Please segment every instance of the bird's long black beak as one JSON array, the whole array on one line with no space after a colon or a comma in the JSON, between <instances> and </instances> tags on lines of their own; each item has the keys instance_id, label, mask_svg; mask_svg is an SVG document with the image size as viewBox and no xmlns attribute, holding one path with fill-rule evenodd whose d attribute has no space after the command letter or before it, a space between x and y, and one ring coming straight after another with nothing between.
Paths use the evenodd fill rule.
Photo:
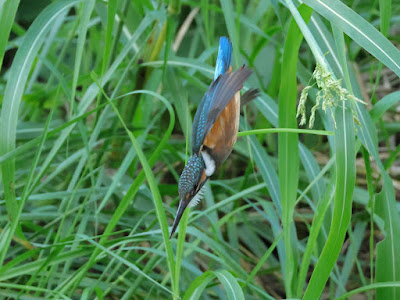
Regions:
<instances>
[{"instance_id":1,"label":"bird's long black beak","mask_svg":"<svg viewBox=\"0 0 400 300\"><path fill-rule=\"evenodd\" d=\"M188 203L183 203L185 202L181 200L179 203L179 204L176 216L174 221L173 224L172 230L170 235L170 239L171 239L176 230L178 226L182 216L186 208Z\"/></svg>"}]
</instances>

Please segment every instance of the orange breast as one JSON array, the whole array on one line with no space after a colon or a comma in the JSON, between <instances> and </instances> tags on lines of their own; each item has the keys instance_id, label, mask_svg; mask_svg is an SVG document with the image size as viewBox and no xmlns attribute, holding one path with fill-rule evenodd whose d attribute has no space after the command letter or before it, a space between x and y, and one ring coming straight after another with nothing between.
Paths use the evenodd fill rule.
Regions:
<instances>
[{"instance_id":1,"label":"orange breast","mask_svg":"<svg viewBox=\"0 0 400 300\"><path fill-rule=\"evenodd\" d=\"M240 92L238 91L225 108L217 119L207 136L204 142L205 146L210 149L211 156L215 159L217 166L221 165L231 152L236 141L239 126L240 108Z\"/></svg>"}]
</instances>

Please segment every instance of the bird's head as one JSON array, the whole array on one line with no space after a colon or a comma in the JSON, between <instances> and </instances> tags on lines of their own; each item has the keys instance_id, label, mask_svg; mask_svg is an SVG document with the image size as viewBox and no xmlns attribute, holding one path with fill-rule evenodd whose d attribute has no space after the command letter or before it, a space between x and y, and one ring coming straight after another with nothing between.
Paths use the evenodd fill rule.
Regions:
<instances>
[{"instance_id":1,"label":"bird's head","mask_svg":"<svg viewBox=\"0 0 400 300\"><path fill-rule=\"evenodd\" d=\"M178 189L180 198L179 206L177 212L173 225L170 237L171 238L175 231L186 208L195 206L199 202L201 198L201 190L204 184L208 178L205 172L205 164L202 155L193 155L189 160L184 169L180 177Z\"/></svg>"}]
</instances>

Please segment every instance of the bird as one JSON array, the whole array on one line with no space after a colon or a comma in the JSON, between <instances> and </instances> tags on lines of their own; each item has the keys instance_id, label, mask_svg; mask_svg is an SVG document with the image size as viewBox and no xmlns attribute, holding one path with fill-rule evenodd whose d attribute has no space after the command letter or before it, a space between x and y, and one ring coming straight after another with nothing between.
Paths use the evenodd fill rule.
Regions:
<instances>
[{"instance_id":1,"label":"bird","mask_svg":"<svg viewBox=\"0 0 400 300\"><path fill-rule=\"evenodd\" d=\"M230 64L232 52L232 44L228 37L220 37L218 52L214 76L213 80L199 105L193 120L192 135L192 154L183 170L179 180L178 189L180 199L176 216L173 223L170 239L171 239L177 228L184 212L187 207L192 207L198 204L202 197L204 190L204 185L208 180L229 156L236 142L239 127L240 107L258 96L258 89L250 89L241 97L240 92L245 81L249 78L252 73L251 69L244 65L236 71L232 72L232 68Z\"/></svg>"}]
</instances>

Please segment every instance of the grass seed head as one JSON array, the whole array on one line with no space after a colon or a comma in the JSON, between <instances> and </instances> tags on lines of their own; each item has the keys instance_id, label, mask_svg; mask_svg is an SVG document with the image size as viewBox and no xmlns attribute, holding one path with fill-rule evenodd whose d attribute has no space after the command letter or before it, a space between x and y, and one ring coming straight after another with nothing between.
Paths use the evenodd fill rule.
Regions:
<instances>
[{"instance_id":1,"label":"grass seed head","mask_svg":"<svg viewBox=\"0 0 400 300\"><path fill-rule=\"evenodd\" d=\"M326 70L318 63L314 71L311 79L314 79L319 89L317 93L315 105L311 108L311 115L309 121L309 128L313 128L315 120L315 111L321 106L325 113L329 109L336 128L336 122L334 116L334 110L341 102L349 99L366 105L366 103L354 96L345 88L341 86L342 79L336 80L331 73ZM308 85L302 90L297 112L297 116L295 117L301 116L300 125L304 125L306 122L306 109L305 105L309 90L316 84ZM359 122L354 111L352 112L356 123L359 124Z\"/></svg>"}]
</instances>

